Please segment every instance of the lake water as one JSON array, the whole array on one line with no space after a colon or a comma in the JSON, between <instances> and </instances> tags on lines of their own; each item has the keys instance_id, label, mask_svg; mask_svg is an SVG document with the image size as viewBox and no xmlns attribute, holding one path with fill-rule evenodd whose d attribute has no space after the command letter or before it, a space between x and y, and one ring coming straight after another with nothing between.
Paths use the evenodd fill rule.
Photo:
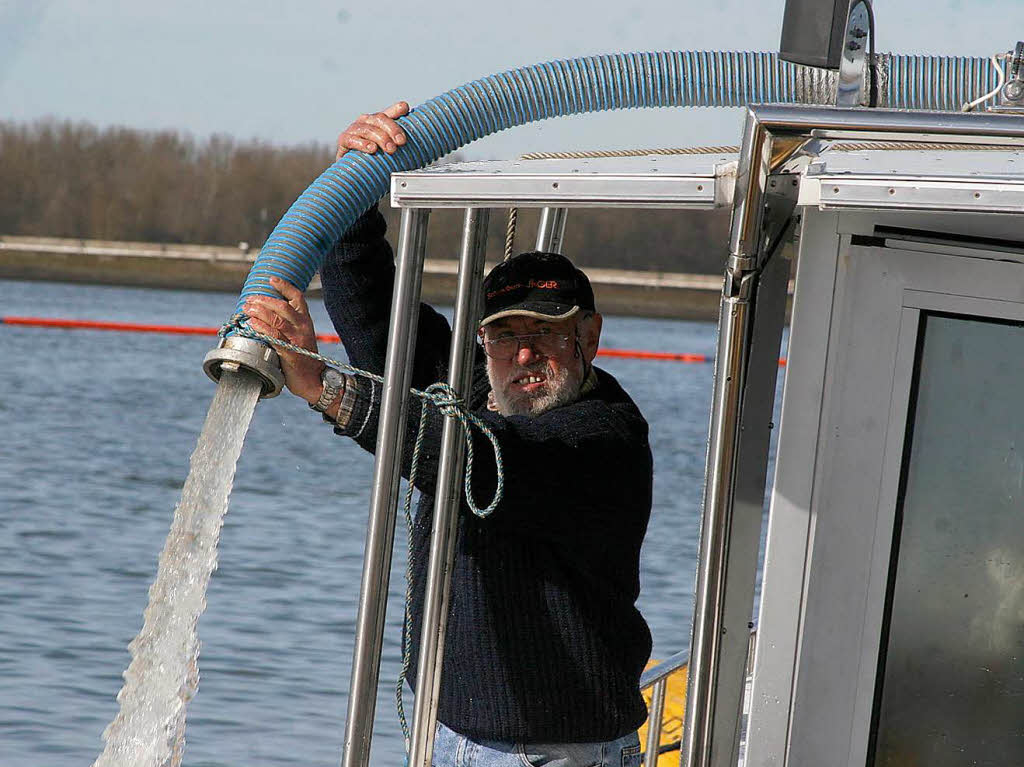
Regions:
<instances>
[{"instance_id":1,"label":"lake water","mask_svg":"<svg viewBox=\"0 0 1024 767\"><path fill-rule=\"evenodd\" d=\"M200 365L214 338L0 326L0 767L90 765L102 749L101 733L116 713L128 643L139 630L150 584L214 389ZM242 452L205 613L199 624L201 682L187 715L185 765L337 765L340 760L373 458L348 440L338 437L299 399L284 395L259 404ZM655 504L643 553L641 609L652 629L655 657L665 657L688 645L713 365L605 359L598 363L622 382L650 421L655 464ZM228 318L237 297L223 294L0 281L0 314L215 326ZM405 538L398 530L384 646L373 764L401 765L403 752L392 692L399 669ZM603 346L714 354L716 331L713 323L607 317ZM332 331L321 304L312 306L319 331ZM340 347L324 347L324 353L342 355Z\"/></svg>"}]
</instances>

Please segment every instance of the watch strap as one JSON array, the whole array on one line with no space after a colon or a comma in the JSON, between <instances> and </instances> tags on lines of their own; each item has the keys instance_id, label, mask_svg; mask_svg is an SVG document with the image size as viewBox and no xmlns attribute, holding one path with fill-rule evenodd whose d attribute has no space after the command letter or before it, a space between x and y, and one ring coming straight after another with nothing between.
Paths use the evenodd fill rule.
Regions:
<instances>
[{"instance_id":1,"label":"watch strap","mask_svg":"<svg viewBox=\"0 0 1024 767\"><path fill-rule=\"evenodd\" d=\"M324 414L335 402L343 392L345 387L345 381L344 377L340 372L329 367L325 367L324 371L321 375L322 390L317 402L310 405L311 409ZM328 370L336 374L337 375L328 375ZM331 384L332 378L338 383Z\"/></svg>"}]
</instances>

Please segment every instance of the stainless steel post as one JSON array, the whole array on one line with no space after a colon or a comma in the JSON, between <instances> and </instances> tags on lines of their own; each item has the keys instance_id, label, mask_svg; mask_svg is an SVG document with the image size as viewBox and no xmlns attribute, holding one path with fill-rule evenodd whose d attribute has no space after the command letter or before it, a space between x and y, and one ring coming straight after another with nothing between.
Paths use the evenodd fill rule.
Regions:
<instances>
[{"instance_id":1,"label":"stainless steel post","mask_svg":"<svg viewBox=\"0 0 1024 767\"><path fill-rule=\"evenodd\" d=\"M721 463L709 462L694 633L689 696L694 695L694 708L687 711L687 754L691 765L722 767L735 765L738 754L742 707L750 645L749 633L764 503L772 417L790 262L776 255L764 264L755 282L751 274L743 282L754 294L726 302L732 318L723 324L723 337L731 336L733 345L716 382L718 393L731 391L730 377L737 381L736 400L726 401L715 417L712 447Z\"/></svg>"},{"instance_id":2,"label":"stainless steel post","mask_svg":"<svg viewBox=\"0 0 1024 767\"><path fill-rule=\"evenodd\" d=\"M720 767L735 764L748 637L763 500L770 422L782 320L777 293L782 290L782 310L785 302L785 269L772 268L772 276L783 273L783 286L774 278L762 298L766 311L757 303L765 243L762 223L767 179L773 162L779 163L786 153L773 157L774 141L751 112L746 122L733 212L729 262L723 291L715 371L714 402L710 430L683 745L681 760L688 767ZM757 331L763 338L753 372L750 367L755 310L766 329ZM770 370L763 351L774 336L776 343ZM791 140L784 145L791 151L800 144ZM742 488L741 502L737 502L737 488Z\"/></svg>"},{"instance_id":3,"label":"stainless steel post","mask_svg":"<svg viewBox=\"0 0 1024 767\"><path fill-rule=\"evenodd\" d=\"M731 512L731 489L736 450L736 432L739 419L739 402L742 389L743 360L747 337L749 303L734 297L724 297L721 308L714 391L714 407L711 425L693 622L682 757L687 767L705 767L710 764L711 740L721 641L720 617L723 609L725 557L729 541L728 528Z\"/></svg>"},{"instance_id":4,"label":"stainless steel post","mask_svg":"<svg viewBox=\"0 0 1024 767\"><path fill-rule=\"evenodd\" d=\"M367 767L369 760L395 523L403 448L402 444L416 337L428 215L429 210L403 209L399 237L396 275L393 295L371 499L355 640L342 763L342 767Z\"/></svg>"},{"instance_id":5,"label":"stainless steel post","mask_svg":"<svg viewBox=\"0 0 1024 767\"><path fill-rule=\"evenodd\" d=\"M539 251L558 253L562 252L568 209L547 207L542 209L535 248Z\"/></svg>"},{"instance_id":6,"label":"stainless steel post","mask_svg":"<svg viewBox=\"0 0 1024 767\"><path fill-rule=\"evenodd\" d=\"M458 517L462 496L465 447L461 423L447 418L443 431L419 653L410 762L410 767L430 767L443 663L445 637ZM478 304L484 261L489 210L469 208L465 214L448 382L462 398L468 396L472 382L475 333L479 317Z\"/></svg>"},{"instance_id":7,"label":"stainless steel post","mask_svg":"<svg viewBox=\"0 0 1024 767\"><path fill-rule=\"evenodd\" d=\"M657 767L662 729L662 722L667 685L667 679L662 679L655 683L652 689L651 705L649 711L647 740L644 767Z\"/></svg>"}]
</instances>

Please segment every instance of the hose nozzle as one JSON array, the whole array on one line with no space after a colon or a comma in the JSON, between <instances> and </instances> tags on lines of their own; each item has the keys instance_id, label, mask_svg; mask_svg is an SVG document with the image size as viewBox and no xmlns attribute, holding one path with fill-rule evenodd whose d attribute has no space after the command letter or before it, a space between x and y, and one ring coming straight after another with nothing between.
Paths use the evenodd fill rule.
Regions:
<instances>
[{"instance_id":1,"label":"hose nozzle","mask_svg":"<svg viewBox=\"0 0 1024 767\"><path fill-rule=\"evenodd\" d=\"M284 385L284 377L276 350L256 340L236 335L222 338L217 347L209 352L204 359L203 370L213 381L219 382L223 369L234 371L244 369L254 374L261 380L261 398L271 398L280 394Z\"/></svg>"}]
</instances>

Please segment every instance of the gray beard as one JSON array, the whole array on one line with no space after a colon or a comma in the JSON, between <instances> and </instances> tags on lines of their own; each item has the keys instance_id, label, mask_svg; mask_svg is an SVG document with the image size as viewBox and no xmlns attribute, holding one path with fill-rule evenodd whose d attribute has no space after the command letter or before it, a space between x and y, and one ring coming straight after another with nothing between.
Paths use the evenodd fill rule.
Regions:
<instances>
[{"instance_id":1,"label":"gray beard","mask_svg":"<svg viewBox=\"0 0 1024 767\"><path fill-rule=\"evenodd\" d=\"M537 366L518 369L509 373L505 379L499 381L489 365L487 373L498 412L506 416L518 415L536 416L549 410L569 404L578 399L581 385L581 377L563 366L558 374L553 374L546 362ZM509 388L512 380L528 372L541 372L546 376L544 391L538 394L512 393Z\"/></svg>"}]
</instances>

